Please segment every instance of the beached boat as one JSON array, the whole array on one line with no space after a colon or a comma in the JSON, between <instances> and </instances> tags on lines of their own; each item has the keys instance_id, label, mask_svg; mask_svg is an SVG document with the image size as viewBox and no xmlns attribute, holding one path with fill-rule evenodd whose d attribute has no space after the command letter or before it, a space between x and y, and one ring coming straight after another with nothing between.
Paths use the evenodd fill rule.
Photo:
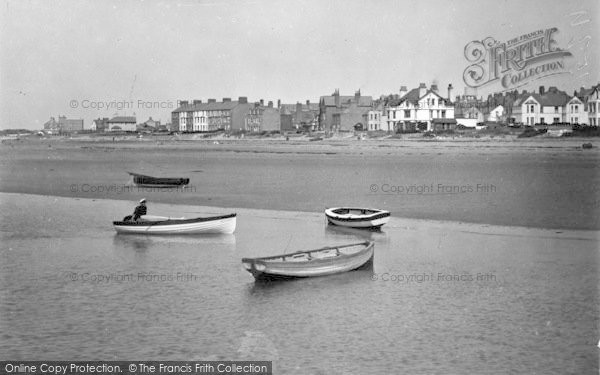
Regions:
<instances>
[{"instance_id":1,"label":"beached boat","mask_svg":"<svg viewBox=\"0 0 600 375\"><path fill-rule=\"evenodd\" d=\"M198 234L221 233L229 234L234 232L236 227L236 213L220 216L187 219L183 218L174 218L151 216L152 220L148 220L148 216L143 216L141 221L114 221L113 226L118 233L153 234Z\"/></svg>"},{"instance_id":2,"label":"beached boat","mask_svg":"<svg viewBox=\"0 0 600 375\"><path fill-rule=\"evenodd\" d=\"M249 272L257 279L299 278L330 275L355 270L372 263L374 252L374 243L369 241L365 242L339 246L335 246L274 256L258 258L243 258L242 263L245 269Z\"/></svg>"},{"instance_id":3,"label":"beached boat","mask_svg":"<svg viewBox=\"0 0 600 375\"><path fill-rule=\"evenodd\" d=\"M329 224L347 227L370 229L376 229L387 223L390 217L390 212L382 210L365 208L358 208L341 207L337 208L331 208L324 210Z\"/></svg>"},{"instance_id":4,"label":"beached boat","mask_svg":"<svg viewBox=\"0 0 600 375\"><path fill-rule=\"evenodd\" d=\"M155 177L128 172L133 177L133 181L136 185L144 187L176 187L183 186L189 184L189 178L175 177Z\"/></svg>"}]
</instances>

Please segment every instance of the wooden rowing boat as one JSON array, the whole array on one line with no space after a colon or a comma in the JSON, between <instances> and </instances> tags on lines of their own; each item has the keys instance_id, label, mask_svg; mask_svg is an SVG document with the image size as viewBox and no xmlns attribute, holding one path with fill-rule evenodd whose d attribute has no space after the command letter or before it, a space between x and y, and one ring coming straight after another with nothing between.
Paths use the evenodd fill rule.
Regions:
<instances>
[{"instance_id":1,"label":"wooden rowing boat","mask_svg":"<svg viewBox=\"0 0 600 375\"><path fill-rule=\"evenodd\" d=\"M155 177L128 172L133 177L133 181L136 185L144 187L164 187L162 188L171 187L176 187L183 186L189 184L189 178L177 177Z\"/></svg>"},{"instance_id":2,"label":"wooden rowing boat","mask_svg":"<svg viewBox=\"0 0 600 375\"><path fill-rule=\"evenodd\" d=\"M148 220L147 216L143 216L141 221L114 221L113 226L118 233L153 234L159 234L163 235L170 234L197 234L222 233L229 234L234 232L236 227L236 213L220 216L187 219L183 218L151 217L154 220Z\"/></svg>"},{"instance_id":3,"label":"wooden rowing boat","mask_svg":"<svg viewBox=\"0 0 600 375\"><path fill-rule=\"evenodd\" d=\"M257 280L262 279L298 278L330 275L355 270L372 263L374 252L374 242L367 241L360 243L338 246L331 246L318 249L260 258L243 258L242 263L245 269L253 275Z\"/></svg>"},{"instance_id":4,"label":"wooden rowing boat","mask_svg":"<svg viewBox=\"0 0 600 375\"><path fill-rule=\"evenodd\" d=\"M377 209L361 208L340 207L336 208L331 208L324 210L329 224L347 227L366 229L377 229L388 222L390 217L390 213L391 212Z\"/></svg>"}]
</instances>

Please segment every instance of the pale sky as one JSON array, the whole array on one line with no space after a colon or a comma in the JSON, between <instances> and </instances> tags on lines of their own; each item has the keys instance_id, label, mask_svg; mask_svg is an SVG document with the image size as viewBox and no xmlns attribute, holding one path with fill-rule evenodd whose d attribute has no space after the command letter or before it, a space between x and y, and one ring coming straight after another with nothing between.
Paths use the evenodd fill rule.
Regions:
<instances>
[{"instance_id":1,"label":"pale sky","mask_svg":"<svg viewBox=\"0 0 600 375\"><path fill-rule=\"evenodd\" d=\"M520 89L537 89L539 85L557 86L571 94L575 88L592 86L600 81L599 26L600 2L596 0L481 1L477 0L358 1L202 0L157 1L151 0L97 1L66 0L46 1L0 0L0 127L38 129L52 116L65 115L69 118L83 118L86 130L94 118L136 114L138 123L151 118L167 123L178 99L187 100L247 96L250 101L315 102L339 88L342 95L353 95L358 88L363 95L377 96L398 93L400 86L417 87L420 82L437 83L444 94L449 83L453 83L455 94L464 92L463 71L469 65L463 53L467 42L491 37L503 42L540 29L556 27L560 30L555 36L558 46L571 52L573 56L566 59L568 73L540 79ZM478 96L502 89L496 85L478 89ZM112 108L99 110L91 106L111 102ZM132 103L128 108L114 108L125 103Z\"/></svg>"}]
</instances>

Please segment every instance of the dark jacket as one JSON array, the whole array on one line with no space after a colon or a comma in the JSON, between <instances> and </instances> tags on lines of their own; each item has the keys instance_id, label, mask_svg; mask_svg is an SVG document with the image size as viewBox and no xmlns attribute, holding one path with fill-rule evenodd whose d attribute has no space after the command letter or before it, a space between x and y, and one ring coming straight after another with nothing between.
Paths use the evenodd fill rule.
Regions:
<instances>
[{"instance_id":1,"label":"dark jacket","mask_svg":"<svg viewBox=\"0 0 600 375\"><path fill-rule=\"evenodd\" d=\"M133 215L133 219L134 221L140 218L140 216L146 215L147 213L147 207L144 205L141 204L136 207Z\"/></svg>"}]
</instances>

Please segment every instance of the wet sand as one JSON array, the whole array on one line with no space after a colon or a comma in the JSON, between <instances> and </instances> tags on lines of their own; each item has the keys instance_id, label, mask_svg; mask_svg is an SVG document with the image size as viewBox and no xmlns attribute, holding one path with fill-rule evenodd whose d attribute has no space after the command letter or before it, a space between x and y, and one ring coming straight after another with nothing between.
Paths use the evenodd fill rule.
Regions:
<instances>
[{"instance_id":1,"label":"wet sand","mask_svg":"<svg viewBox=\"0 0 600 375\"><path fill-rule=\"evenodd\" d=\"M134 139L98 137L86 139L28 139L21 142L4 142L0 147L0 191L72 197L119 199L135 201L144 196L153 202L198 205L320 212L327 207L349 205L388 209L397 217L558 229L600 229L600 153L597 148L582 150L581 145L586 139L519 139L509 138L474 140L457 139L439 140L405 139L356 141L353 137L311 142L307 138L275 139L199 139L175 140L171 137ZM186 190L150 190L133 187L127 171L159 176L180 176L192 179Z\"/></svg>"}]
</instances>

